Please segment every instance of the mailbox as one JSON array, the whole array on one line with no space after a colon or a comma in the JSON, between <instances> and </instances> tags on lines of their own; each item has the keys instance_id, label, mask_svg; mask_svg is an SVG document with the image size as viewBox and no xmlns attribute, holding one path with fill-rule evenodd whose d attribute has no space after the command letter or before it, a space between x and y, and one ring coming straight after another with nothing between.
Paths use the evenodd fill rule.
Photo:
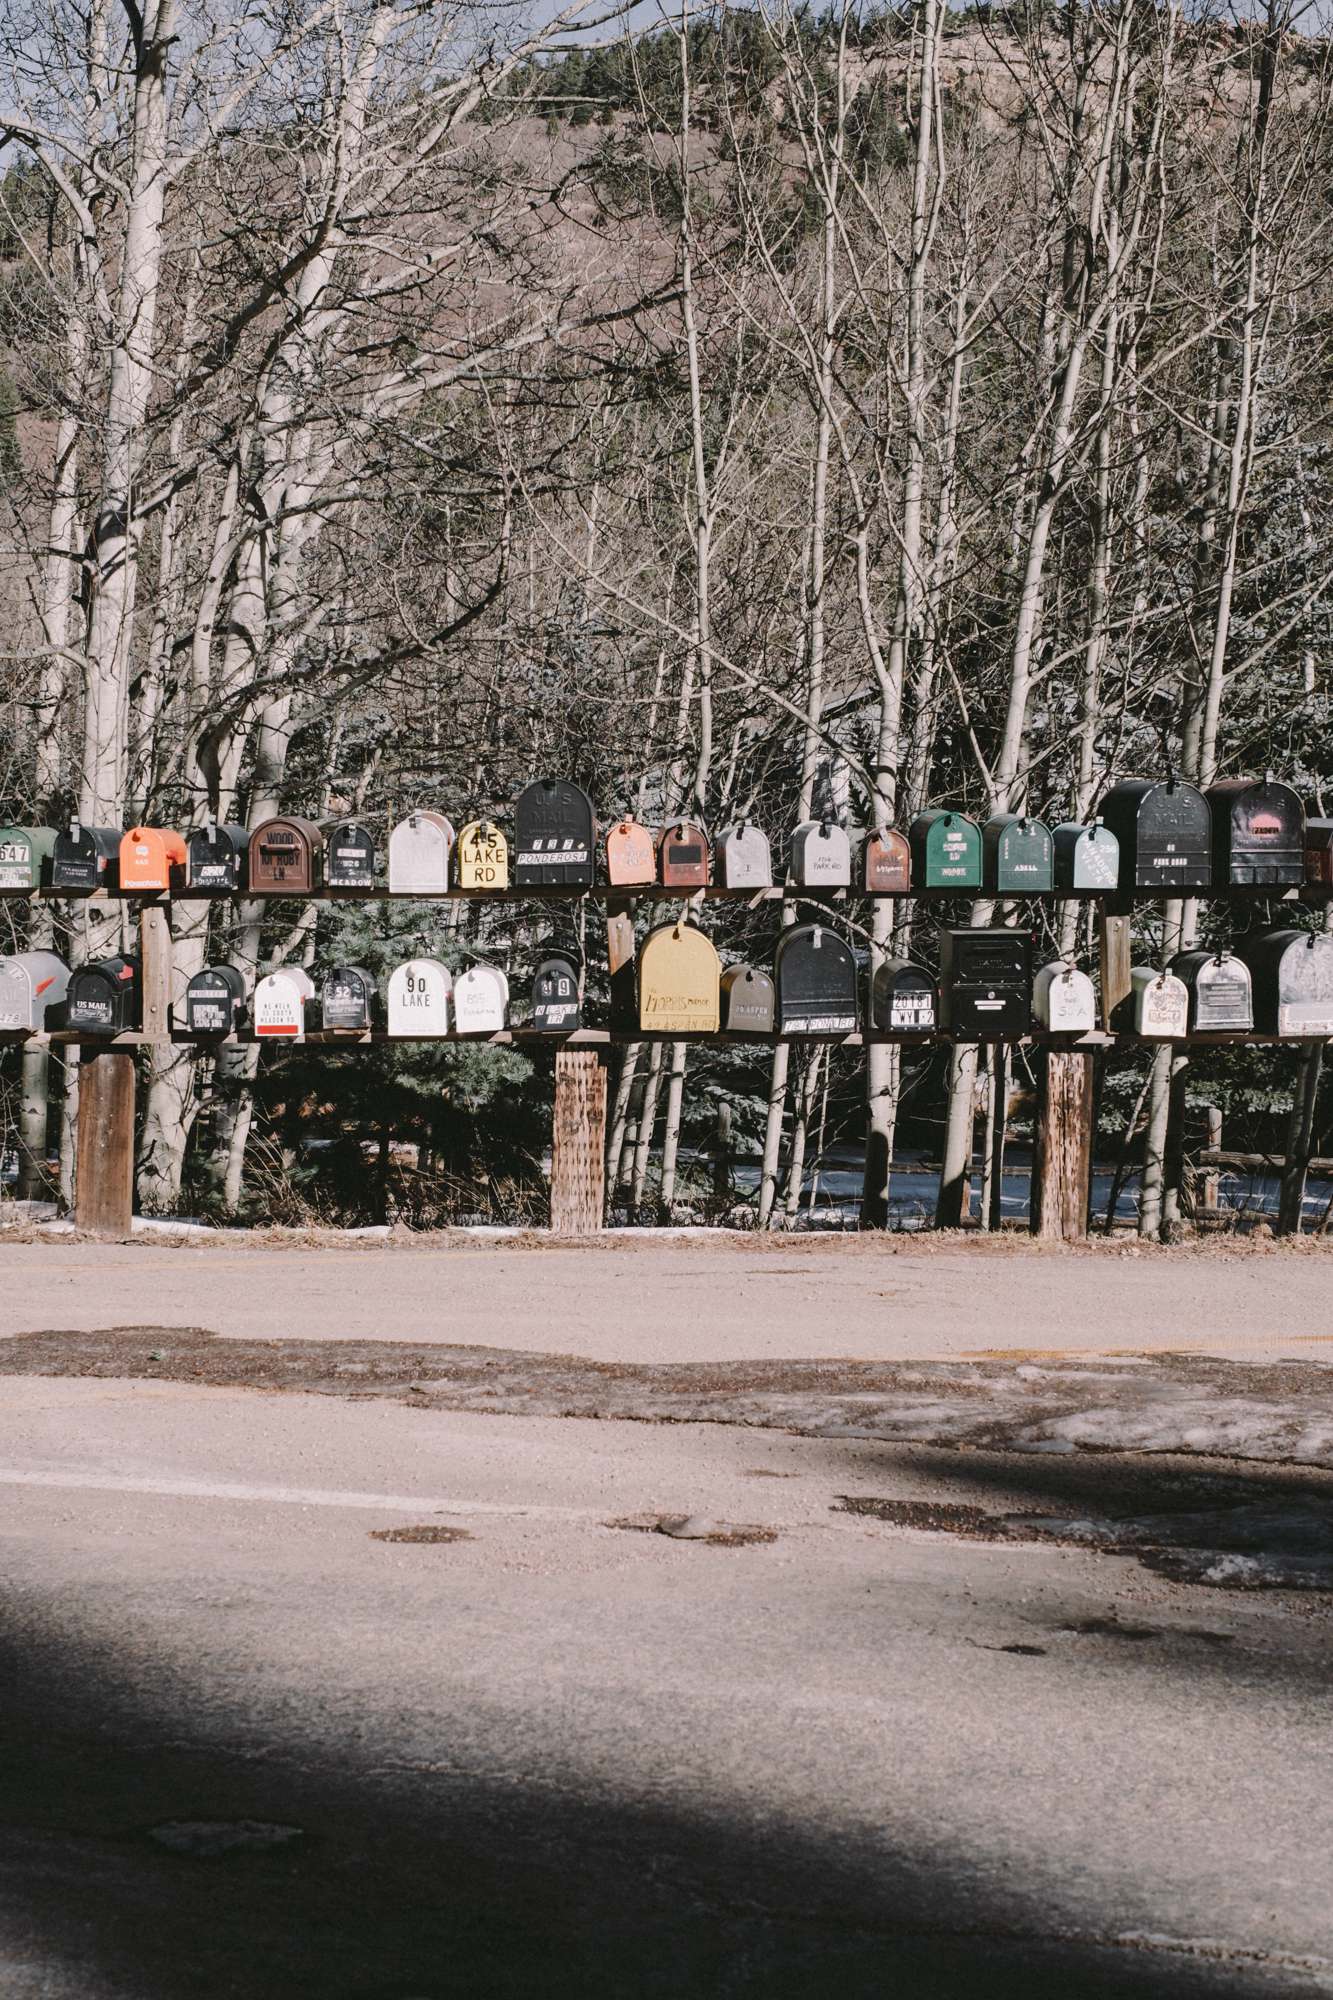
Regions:
<instances>
[{"instance_id":1,"label":"mailbox","mask_svg":"<svg viewBox=\"0 0 1333 2000\"><path fill-rule=\"evenodd\" d=\"M901 958L883 961L876 969L871 985L871 1018L873 1028L881 1033L934 1034L939 1027L939 994L937 980L926 968Z\"/></svg>"},{"instance_id":2,"label":"mailbox","mask_svg":"<svg viewBox=\"0 0 1333 2000\"><path fill-rule=\"evenodd\" d=\"M0 827L0 891L28 892L44 885L50 878L51 864L56 836L53 829L30 827Z\"/></svg>"},{"instance_id":3,"label":"mailbox","mask_svg":"<svg viewBox=\"0 0 1333 2000\"><path fill-rule=\"evenodd\" d=\"M941 1026L961 1041L1007 1040L1027 1034L1030 1027L1032 976L1032 939L1030 933L1013 928L971 929L942 932L940 938Z\"/></svg>"},{"instance_id":4,"label":"mailbox","mask_svg":"<svg viewBox=\"0 0 1333 2000\"><path fill-rule=\"evenodd\" d=\"M64 960L49 951L32 951L0 959L0 1032L43 1030L55 1023L48 1018L65 1000L71 973Z\"/></svg>"},{"instance_id":5,"label":"mailbox","mask_svg":"<svg viewBox=\"0 0 1333 2000\"><path fill-rule=\"evenodd\" d=\"M192 831L187 838L186 880L188 889L226 894L246 890L249 877L249 836L244 828L236 825L212 823Z\"/></svg>"},{"instance_id":6,"label":"mailbox","mask_svg":"<svg viewBox=\"0 0 1333 2000\"><path fill-rule=\"evenodd\" d=\"M252 894L309 894L321 885L324 845L322 832L313 822L296 816L270 818L255 828L251 834L249 856L249 887Z\"/></svg>"},{"instance_id":7,"label":"mailbox","mask_svg":"<svg viewBox=\"0 0 1333 2000\"><path fill-rule=\"evenodd\" d=\"M1001 814L988 819L983 829L983 886L998 895L1045 894L1055 888L1052 834L1041 821L1023 815Z\"/></svg>"},{"instance_id":8,"label":"mailbox","mask_svg":"<svg viewBox=\"0 0 1333 2000\"><path fill-rule=\"evenodd\" d=\"M534 781L520 793L515 806L516 885L587 887L593 885L596 825L592 804L586 793L568 780L545 778Z\"/></svg>"},{"instance_id":9,"label":"mailbox","mask_svg":"<svg viewBox=\"0 0 1333 2000\"><path fill-rule=\"evenodd\" d=\"M1102 817L1120 845L1120 891L1148 890L1165 894L1211 887L1211 817L1207 801L1196 788L1182 781L1157 782L1131 778L1113 786L1102 801Z\"/></svg>"},{"instance_id":10,"label":"mailbox","mask_svg":"<svg viewBox=\"0 0 1333 2000\"><path fill-rule=\"evenodd\" d=\"M373 975L363 967L339 964L331 969L324 982L321 995L322 1028L326 1031L368 1031L372 1025L377 989Z\"/></svg>"},{"instance_id":11,"label":"mailbox","mask_svg":"<svg viewBox=\"0 0 1333 2000\"><path fill-rule=\"evenodd\" d=\"M416 958L394 968L389 977L387 997L387 1030L390 1037L442 1037L449 1033L452 980L448 967L434 958Z\"/></svg>"},{"instance_id":12,"label":"mailbox","mask_svg":"<svg viewBox=\"0 0 1333 2000\"><path fill-rule=\"evenodd\" d=\"M355 818L331 822L324 830L324 879L326 887L367 892L375 887L377 860L374 840L368 828Z\"/></svg>"},{"instance_id":13,"label":"mailbox","mask_svg":"<svg viewBox=\"0 0 1333 2000\"><path fill-rule=\"evenodd\" d=\"M1051 1034L1090 1034L1097 1026L1096 996L1093 983L1087 974L1067 962L1058 961L1041 967L1036 975L1033 992L1033 1016L1038 1025Z\"/></svg>"},{"instance_id":14,"label":"mailbox","mask_svg":"<svg viewBox=\"0 0 1333 2000\"><path fill-rule=\"evenodd\" d=\"M720 1012L720 962L710 939L695 926L681 922L656 926L645 938L639 957L639 1011L641 1028L670 1033L717 1032Z\"/></svg>"},{"instance_id":15,"label":"mailbox","mask_svg":"<svg viewBox=\"0 0 1333 2000\"><path fill-rule=\"evenodd\" d=\"M901 832L891 829L879 829L869 834L864 847L864 887L870 895L903 896L909 894L911 879L911 859L909 841Z\"/></svg>"},{"instance_id":16,"label":"mailbox","mask_svg":"<svg viewBox=\"0 0 1333 2000\"><path fill-rule=\"evenodd\" d=\"M1123 1025L1126 1016L1136 1034L1146 1039L1166 1040L1185 1038L1189 1027L1189 994L1182 980L1169 971L1147 966L1132 967L1130 992L1116 1010L1117 1025Z\"/></svg>"},{"instance_id":17,"label":"mailbox","mask_svg":"<svg viewBox=\"0 0 1333 2000\"><path fill-rule=\"evenodd\" d=\"M454 983L453 994L455 1029L459 1035L498 1033L506 1027L509 993L507 977L497 968L480 964L469 967Z\"/></svg>"},{"instance_id":18,"label":"mailbox","mask_svg":"<svg viewBox=\"0 0 1333 2000\"><path fill-rule=\"evenodd\" d=\"M767 973L748 965L739 964L728 967L721 975L720 988L723 1025L728 1032L771 1035L776 1024L774 981Z\"/></svg>"},{"instance_id":19,"label":"mailbox","mask_svg":"<svg viewBox=\"0 0 1333 2000\"><path fill-rule=\"evenodd\" d=\"M1304 808L1298 795L1288 786L1268 778L1262 781L1241 779L1221 782L1209 787L1206 796L1211 813L1214 887L1223 891L1236 888L1282 888L1301 885L1305 878L1304 851Z\"/></svg>"},{"instance_id":20,"label":"mailbox","mask_svg":"<svg viewBox=\"0 0 1333 2000\"><path fill-rule=\"evenodd\" d=\"M577 968L570 958L562 954L551 954L539 964L534 980L532 998L532 1027L541 1033L568 1033L580 1028L579 976Z\"/></svg>"},{"instance_id":21,"label":"mailbox","mask_svg":"<svg viewBox=\"0 0 1333 2000\"><path fill-rule=\"evenodd\" d=\"M1253 1031L1252 981L1245 961L1224 950L1195 949L1178 953L1171 959L1171 970L1185 985L1189 1000L1189 1032Z\"/></svg>"},{"instance_id":22,"label":"mailbox","mask_svg":"<svg viewBox=\"0 0 1333 2000\"><path fill-rule=\"evenodd\" d=\"M1305 873L1304 879L1307 885L1333 887L1333 819L1311 818L1306 821L1304 849Z\"/></svg>"},{"instance_id":23,"label":"mailbox","mask_svg":"<svg viewBox=\"0 0 1333 2000\"><path fill-rule=\"evenodd\" d=\"M66 995L66 1023L69 1029L85 1034L110 1035L135 1029L140 1025L139 962L133 957L113 956L75 969L70 975Z\"/></svg>"},{"instance_id":24,"label":"mailbox","mask_svg":"<svg viewBox=\"0 0 1333 2000\"><path fill-rule=\"evenodd\" d=\"M791 1035L847 1034L855 1031L858 1025L856 960L849 945L827 926L812 924L789 927L780 935L775 957L778 1032Z\"/></svg>"},{"instance_id":25,"label":"mailbox","mask_svg":"<svg viewBox=\"0 0 1333 2000\"><path fill-rule=\"evenodd\" d=\"M648 828L631 819L622 819L609 829L606 836L606 865L608 882L615 886L636 886L651 885L656 881L657 865L655 841Z\"/></svg>"},{"instance_id":26,"label":"mailbox","mask_svg":"<svg viewBox=\"0 0 1333 2000\"><path fill-rule=\"evenodd\" d=\"M1081 894L1111 894L1118 888L1120 864L1119 842L1099 817L1087 825L1071 822L1057 826L1053 831L1055 885L1058 890Z\"/></svg>"},{"instance_id":27,"label":"mailbox","mask_svg":"<svg viewBox=\"0 0 1333 2000\"><path fill-rule=\"evenodd\" d=\"M307 1007L314 997L314 983L304 968L293 965L275 969L260 979L255 988L253 1007L254 1031L258 1038L273 1038L303 1041L305 1036Z\"/></svg>"},{"instance_id":28,"label":"mailbox","mask_svg":"<svg viewBox=\"0 0 1333 2000\"><path fill-rule=\"evenodd\" d=\"M489 820L475 820L463 826L458 835L456 847L456 867L458 886L462 889L478 891L503 891L509 888L509 861L508 842L499 827Z\"/></svg>"},{"instance_id":29,"label":"mailbox","mask_svg":"<svg viewBox=\"0 0 1333 2000\"><path fill-rule=\"evenodd\" d=\"M187 1033L194 1036L217 1036L235 1034L243 1024L247 1010L246 980L240 969L229 964L203 968L188 980L184 998L184 1024Z\"/></svg>"},{"instance_id":30,"label":"mailbox","mask_svg":"<svg viewBox=\"0 0 1333 2000\"><path fill-rule=\"evenodd\" d=\"M749 820L742 820L723 830L718 841L718 859L721 884L729 889L755 890L773 887L771 848L767 835Z\"/></svg>"},{"instance_id":31,"label":"mailbox","mask_svg":"<svg viewBox=\"0 0 1333 2000\"><path fill-rule=\"evenodd\" d=\"M851 886L851 855L849 838L845 829L832 820L802 822L794 829L791 847L791 881L798 886L833 889Z\"/></svg>"},{"instance_id":32,"label":"mailbox","mask_svg":"<svg viewBox=\"0 0 1333 2000\"><path fill-rule=\"evenodd\" d=\"M665 826L658 840L658 859L659 877L663 886L679 890L694 891L708 886L711 873L711 847L705 831L696 821L678 821Z\"/></svg>"},{"instance_id":33,"label":"mailbox","mask_svg":"<svg viewBox=\"0 0 1333 2000\"><path fill-rule=\"evenodd\" d=\"M57 833L53 846L51 870L52 887L66 891L90 893L100 888L112 889L116 887L121 837L118 830L107 828L87 828L76 820L64 831Z\"/></svg>"},{"instance_id":34,"label":"mailbox","mask_svg":"<svg viewBox=\"0 0 1333 2000\"><path fill-rule=\"evenodd\" d=\"M1333 1036L1333 933L1274 929L1241 938L1236 949L1250 970L1255 1028L1261 1033L1310 1038Z\"/></svg>"},{"instance_id":35,"label":"mailbox","mask_svg":"<svg viewBox=\"0 0 1333 2000\"><path fill-rule=\"evenodd\" d=\"M169 829L140 827L129 830L122 837L119 849L119 888L126 893L151 893L183 887L187 855L184 838L178 833Z\"/></svg>"},{"instance_id":36,"label":"mailbox","mask_svg":"<svg viewBox=\"0 0 1333 2000\"><path fill-rule=\"evenodd\" d=\"M394 827L389 836L388 873L390 893L444 896L450 885L450 864L454 840L454 828L446 816L432 811L418 810Z\"/></svg>"},{"instance_id":37,"label":"mailbox","mask_svg":"<svg viewBox=\"0 0 1333 2000\"><path fill-rule=\"evenodd\" d=\"M958 893L980 889L982 883L981 838L976 823L960 813L939 809L920 814L913 822L909 832L912 878L916 890L948 891Z\"/></svg>"}]
</instances>

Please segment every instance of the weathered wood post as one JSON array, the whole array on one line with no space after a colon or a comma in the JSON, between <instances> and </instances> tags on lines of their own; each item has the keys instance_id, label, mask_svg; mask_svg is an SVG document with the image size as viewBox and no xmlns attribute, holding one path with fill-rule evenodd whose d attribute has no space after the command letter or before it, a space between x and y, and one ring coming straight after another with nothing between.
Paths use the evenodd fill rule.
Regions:
<instances>
[{"instance_id":1,"label":"weathered wood post","mask_svg":"<svg viewBox=\"0 0 1333 2000\"><path fill-rule=\"evenodd\" d=\"M1131 916L1113 911L1102 905L1098 913L1099 947L1103 1028L1112 1030L1114 1010L1131 993Z\"/></svg>"},{"instance_id":2,"label":"weathered wood post","mask_svg":"<svg viewBox=\"0 0 1333 2000\"><path fill-rule=\"evenodd\" d=\"M133 1205L136 1055L133 1049L118 1047L99 1048L85 1045L80 1053L77 1134L75 1224L80 1231L121 1240L131 1233Z\"/></svg>"},{"instance_id":3,"label":"weathered wood post","mask_svg":"<svg viewBox=\"0 0 1333 2000\"><path fill-rule=\"evenodd\" d=\"M602 1230L605 1193L605 1169L606 1071L596 1051L558 1049L555 1060L555 1097L551 1185L551 1231L560 1235L586 1235Z\"/></svg>"},{"instance_id":4,"label":"weathered wood post","mask_svg":"<svg viewBox=\"0 0 1333 2000\"><path fill-rule=\"evenodd\" d=\"M1031 1233L1046 1240L1078 1241L1086 1238L1091 1169L1094 1090L1094 1058L1088 1051L1048 1049L1038 1072L1038 1101L1031 1204Z\"/></svg>"}]
</instances>

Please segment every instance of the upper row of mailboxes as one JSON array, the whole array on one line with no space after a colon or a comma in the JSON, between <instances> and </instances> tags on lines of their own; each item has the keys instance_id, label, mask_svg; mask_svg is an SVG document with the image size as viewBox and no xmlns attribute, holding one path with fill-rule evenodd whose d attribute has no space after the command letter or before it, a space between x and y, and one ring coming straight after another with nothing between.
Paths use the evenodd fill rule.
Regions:
<instances>
[{"instance_id":1,"label":"upper row of mailboxes","mask_svg":"<svg viewBox=\"0 0 1333 2000\"><path fill-rule=\"evenodd\" d=\"M982 824L944 808L919 814L906 833L875 830L864 839L857 867L849 832L834 820L810 820L792 832L787 880L794 886L822 890L857 888L872 894L992 892L999 895L1170 893L1333 886L1333 819L1309 819L1291 787L1268 778L1220 782L1204 793L1181 781L1124 780L1106 793L1097 819L1049 828L1035 817L1003 813ZM308 894L323 889L371 891L379 884L375 838L360 819L341 819L323 827L298 816L278 816L252 829L213 823L184 835L165 828L0 828L0 891L21 892L44 886L69 892ZM541 779L526 787L515 803L513 851L498 825L479 818L457 832L443 813L418 809L392 828L388 844L388 889L405 895L552 887L587 888L597 880L598 826L590 799L569 780ZM774 887L772 850L765 832L746 819L727 827L714 842L696 820L676 819L658 833L624 818L604 833L604 881L612 887L661 887L689 894L712 885L743 891Z\"/></svg>"}]
</instances>

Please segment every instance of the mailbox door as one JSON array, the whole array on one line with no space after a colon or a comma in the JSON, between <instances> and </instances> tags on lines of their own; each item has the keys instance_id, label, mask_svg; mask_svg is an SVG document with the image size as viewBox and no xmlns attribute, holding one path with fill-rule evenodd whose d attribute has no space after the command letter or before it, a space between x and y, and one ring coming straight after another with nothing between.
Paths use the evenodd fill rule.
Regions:
<instances>
[{"instance_id":1,"label":"mailbox door","mask_svg":"<svg viewBox=\"0 0 1333 2000\"><path fill-rule=\"evenodd\" d=\"M112 1034L135 1028L138 1018L138 961L132 958L117 956L77 969L71 974L67 994L67 1018L71 1028L85 1033Z\"/></svg>"},{"instance_id":2,"label":"mailbox door","mask_svg":"<svg viewBox=\"0 0 1333 2000\"><path fill-rule=\"evenodd\" d=\"M367 1031L371 1024L371 998L374 988L370 975L362 967L338 966L333 968L325 981L322 993L322 1025L325 1030Z\"/></svg>"},{"instance_id":3,"label":"mailbox door","mask_svg":"<svg viewBox=\"0 0 1333 2000\"><path fill-rule=\"evenodd\" d=\"M622 820L608 830L606 841L607 879L614 886L650 885L656 881L656 850L652 835L647 828L632 820Z\"/></svg>"},{"instance_id":4,"label":"mailbox door","mask_svg":"<svg viewBox=\"0 0 1333 2000\"><path fill-rule=\"evenodd\" d=\"M854 956L844 941L824 925L801 925L784 932L777 950L775 983L777 991L779 1032L790 1034L838 1034L854 1032L857 1026L856 969Z\"/></svg>"},{"instance_id":5,"label":"mailbox door","mask_svg":"<svg viewBox=\"0 0 1333 2000\"><path fill-rule=\"evenodd\" d=\"M515 872L518 886L588 887L593 883L596 824L590 799L579 787L565 779L540 779L527 786L515 802Z\"/></svg>"},{"instance_id":6,"label":"mailbox door","mask_svg":"<svg viewBox=\"0 0 1333 2000\"><path fill-rule=\"evenodd\" d=\"M988 838L986 846L987 886L1002 894L1037 894L1049 892L1054 886L1052 841L1048 829L1039 821L1010 816L997 826L993 838Z\"/></svg>"},{"instance_id":7,"label":"mailbox door","mask_svg":"<svg viewBox=\"0 0 1333 2000\"><path fill-rule=\"evenodd\" d=\"M454 1009L456 1032L460 1035L500 1032L505 1026L507 989L496 969L488 966L472 966L460 975L454 986Z\"/></svg>"},{"instance_id":8,"label":"mailbox door","mask_svg":"<svg viewBox=\"0 0 1333 2000\"><path fill-rule=\"evenodd\" d=\"M771 848L767 835L758 827L747 821L742 821L724 831L719 840L719 864L722 883L728 888L749 890L773 887Z\"/></svg>"},{"instance_id":9,"label":"mailbox door","mask_svg":"<svg viewBox=\"0 0 1333 2000\"><path fill-rule=\"evenodd\" d=\"M508 843L500 828L488 820L468 822L459 832L456 845L456 864L459 888L475 891L503 891L509 887Z\"/></svg>"},{"instance_id":10,"label":"mailbox door","mask_svg":"<svg viewBox=\"0 0 1333 2000\"><path fill-rule=\"evenodd\" d=\"M1243 962L1229 953L1219 960L1211 958L1197 969L1193 986L1192 1026L1197 1032L1220 1031L1250 1031L1253 1026L1252 996L1250 975Z\"/></svg>"},{"instance_id":11,"label":"mailbox door","mask_svg":"<svg viewBox=\"0 0 1333 2000\"><path fill-rule=\"evenodd\" d=\"M533 1026L540 1032L565 1033L575 1031L580 1025L579 981L576 967L564 957L553 957L541 963L534 981L533 998Z\"/></svg>"},{"instance_id":12,"label":"mailbox door","mask_svg":"<svg viewBox=\"0 0 1333 2000\"><path fill-rule=\"evenodd\" d=\"M1113 892L1118 885L1120 866L1119 844L1115 835L1102 825L1081 828L1074 847L1071 885L1074 889L1095 892Z\"/></svg>"},{"instance_id":13,"label":"mailbox door","mask_svg":"<svg viewBox=\"0 0 1333 2000\"><path fill-rule=\"evenodd\" d=\"M221 824L212 832L206 827L193 830L187 838L187 886L192 889L214 892L229 893L246 887L248 883L249 840L244 828Z\"/></svg>"},{"instance_id":14,"label":"mailbox door","mask_svg":"<svg viewBox=\"0 0 1333 2000\"><path fill-rule=\"evenodd\" d=\"M170 867L163 838L158 829L138 828L129 831L121 839L119 857L119 877L121 890L151 892L167 890L170 886Z\"/></svg>"},{"instance_id":15,"label":"mailbox door","mask_svg":"<svg viewBox=\"0 0 1333 2000\"><path fill-rule=\"evenodd\" d=\"M80 826L77 832L71 829L57 834L53 850L52 879L53 886L75 892L91 892L104 885L111 886L113 878L108 872L109 854L119 849L119 836L105 829L92 829Z\"/></svg>"},{"instance_id":16,"label":"mailbox door","mask_svg":"<svg viewBox=\"0 0 1333 2000\"><path fill-rule=\"evenodd\" d=\"M709 883L711 855L708 839L703 829L694 822L674 822L664 828L659 838L658 849L660 877L663 886L691 891L706 887Z\"/></svg>"},{"instance_id":17,"label":"mailbox door","mask_svg":"<svg viewBox=\"0 0 1333 2000\"><path fill-rule=\"evenodd\" d=\"M645 939L639 961L641 1027L667 1033L716 1032L719 1024L720 1002L720 963L710 940L694 925L658 925Z\"/></svg>"},{"instance_id":18,"label":"mailbox door","mask_svg":"<svg viewBox=\"0 0 1333 2000\"><path fill-rule=\"evenodd\" d=\"M388 982L388 1032L391 1037L400 1036L442 1037L448 1035L452 980L447 967L438 960L419 957L393 969Z\"/></svg>"},{"instance_id":19,"label":"mailbox door","mask_svg":"<svg viewBox=\"0 0 1333 2000\"><path fill-rule=\"evenodd\" d=\"M353 819L332 823L326 831L324 847L324 880L328 887L352 890L371 890L376 884L376 855L373 837L365 826Z\"/></svg>"},{"instance_id":20,"label":"mailbox door","mask_svg":"<svg viewBox=\"0 0 1333 2000\"><path fill-rule=\"evenodd\" d=\"M1036 1020L1051 1032L1059 1034L1090 1033L1096 1026L1095 992L1088 976L1077 968L1058 962L1041 968L1034 984L1033 1012Z\"/></svg>"},{"instance_id":21,"label":"mailbox door","mask_svg":"<svg viewBox=\"0 0 1333 2000\"><path fill-rule=\"evenodd\" d=\"M389 886L392 893L439 895L447 894L453 835L451 823L442 815L423 810L410 815L391 831L389 842Z\"/></svg>"},{"instance_id":22,"label":"mailbox door","mask_svg":"<svg viewBox=\"0 0 1333 2000\"><path fill-rule=\"evenodd\" d=\"M238 969L230 966L204 968L188 981L185 997L185 1023L187 1032L193 1035L221 1035L233 1033L238 1027L244 1004L244 980Z\"/></svg>"},{"instance_id":23,"label":"mailbox door","mask_svg":"<svg viewBox=\"0 0 1333 2000\"><path fill-rule=\"evenodd\" d=\"M771 1034L775 1025L775 992L773 982L769 975L753 967L743 965L730 967L722 974L721 988L725 1001L725 1027L729 1032Z\"/></svg>"},{"instance_id":24,"label":"mailbox door","mask_svg":"<svg viewBox=\"0 0 1333 2000\"><path fill-rule=\"evenodd\" d=\"M869 894L900 896L909 893L911 876L910 849L904 834L894 830L879 830L868 836L865 848L865 888Z\"/></svg>"}]
</instances>

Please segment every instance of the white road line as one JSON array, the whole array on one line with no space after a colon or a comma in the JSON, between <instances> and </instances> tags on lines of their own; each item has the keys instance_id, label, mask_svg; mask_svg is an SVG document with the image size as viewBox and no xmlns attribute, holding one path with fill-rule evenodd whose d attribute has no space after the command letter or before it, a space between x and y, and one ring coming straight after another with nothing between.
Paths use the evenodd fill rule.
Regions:
<instances>
[{"instance_id":1,"label":"white road line","mask_svg":"<svg viewBox=\"0 0 1333 2000\"><path fill-rule=\"evenodd\" d=\"M599 1510L568 1506L459 1500L443 1496L292 1487L185 1478L118 1475L100 1471L0 1469L0 1485L55 1490L82 1490L199 1499L284 1504L303 1506L402 1512L536 1517L550 1519L586 1520L600 1518Z\"/></svg>"}]
</instances>

